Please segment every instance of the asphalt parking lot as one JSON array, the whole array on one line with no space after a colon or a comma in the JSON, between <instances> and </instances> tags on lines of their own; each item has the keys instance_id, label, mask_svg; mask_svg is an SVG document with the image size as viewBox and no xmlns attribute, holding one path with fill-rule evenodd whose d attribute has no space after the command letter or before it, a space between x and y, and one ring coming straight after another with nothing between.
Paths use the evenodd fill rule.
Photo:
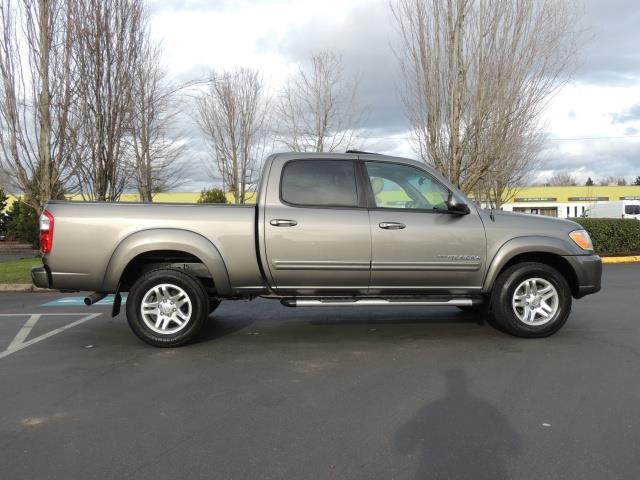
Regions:
<instances>
[{"instance_id":1,"label":"asphalt parking lot","mask_svg":"<svg viewBox=\"0 0 640 480\"><path fill-rule=\"evenodd\" d=\"M63 300L72 294L0 294L0 479L74 478L353 479L427 479L434 478L505 479L576 478L585 479L638 478L640 474L640 314L636 306L640 290L640 265L606 265L602 292L576 302L568 324L555 337L539 340L517 340L478 323L472 315L446 308L288 309L268 300L224 303L215 313L201 342L178 349L155 349L140 342L129 330L123 315L112 320L107 306L84 307Z\"/></svg>"}]
</instances>

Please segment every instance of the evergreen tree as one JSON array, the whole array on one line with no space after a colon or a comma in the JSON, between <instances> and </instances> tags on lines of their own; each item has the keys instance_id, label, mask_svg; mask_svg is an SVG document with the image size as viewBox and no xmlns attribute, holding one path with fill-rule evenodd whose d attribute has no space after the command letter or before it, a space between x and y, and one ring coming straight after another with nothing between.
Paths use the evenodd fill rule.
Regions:
<instances>
[{"instance_id":1,"label":"evergreen tree","mask_svg":"<svg viewBox=\"0 0 640 480\"><path fill-rule=\"evenodd\" d=\"M593 179L592 181L591 177L588 177L588 178L585 185L588 186L593 186L594 184Z\"/></svg>"},{"instance_id":2,"label":"evergreen tree","mask_svg":"<svg viewBox=\"0 0 640 480\"><path fill-rule=\"evenodd\" d=\"M0 236L6 235L6 229L8 218L7 214L4 211L7 205L8 198L1 186L0 188Z\"/></svg>"},{"instance_id":3,"label":"evergreen tree","mask_svg":"<svg viewBox=\"0 0 640 480\"><path fill-rule=\"evenodd\" d=\"M6 228L7 236L23 242L31 244L34 248L38 248L39 240L39 217L37 211L30 205L26 203L28 199L23 200L19 197L12 204L8 212L8 217L6 220Z\"/></svg>"},{"instance_id":4,"label":"evergreen tree","mask_svg":"<svg viewBox=\"0 0 640 480\"><path fill-rule=\"evenodd\" d=\"M223 190L214 187L210 189L203 189L200 197L196 203L219 203L226 204L227 200L226 196Z\"/></svg>"}]
</instances>

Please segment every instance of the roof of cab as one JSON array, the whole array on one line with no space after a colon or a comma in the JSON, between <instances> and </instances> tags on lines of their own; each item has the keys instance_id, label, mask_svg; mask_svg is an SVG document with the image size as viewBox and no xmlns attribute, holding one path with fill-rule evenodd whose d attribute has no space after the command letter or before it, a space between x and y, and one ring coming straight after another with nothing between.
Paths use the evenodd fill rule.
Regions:
<instances>
[{"instance_id":1,"label":"roof of cab","mask_svg":"<svg viewBox=\"0 0 640 480\"><path fill-rule=\"evenodd\" d=\"M360 151L356 150L349 150L346 152L287 152L273 154L271 158L284 158L284 160L305 159L345 160L352 160L357 159L381 162L400 163L409 165L426 170L438 177L443 177L431 166L422 161L378 153Z\"/></svg>"}]
</instances>

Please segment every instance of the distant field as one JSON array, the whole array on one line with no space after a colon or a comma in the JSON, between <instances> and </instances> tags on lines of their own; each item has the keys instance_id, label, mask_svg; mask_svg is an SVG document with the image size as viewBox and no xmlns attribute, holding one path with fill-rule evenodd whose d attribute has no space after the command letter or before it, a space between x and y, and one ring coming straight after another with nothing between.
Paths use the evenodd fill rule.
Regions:
<instances>
[{"instance_id":1,"label":"distant field","mask_svg":"<svg viewBox=\"0 0 640 480\"><path fill-rule=\"evenodd\" d=\"M174 192L172 193L163 193L157 194L154 198L154 202L177 203L196 203L200 196L200 192ZM403 203L411 199L400 191L386 191L379 195L384 202L395 202ZM138 202L140 197L136 194L123 194L120 201L133 202ZM77 201L82 201L82 197L79 195L68 196L67 199ZM229 203L234 203L234 198L232 194L227 193L227 199ZM15 197L9 196L7 208L15 201ZM247 203L255 203L255 195L253 195L247 199Z\"/></svg>"},{"instance_id":2,"label":"distant field","mask_svg":"<svg viewBox=\"0 0 640 480\"><path fill-rule=\"evenodd\" d=\"M154 198L154 202L179 203L196 203L200 196L200 192L173 192L171 193L163 193L157 194ZM123 194L121 198L122 201L136 202L140 200L138 194ZM69 200L82 201L82 197L79 195L73 195L68 197ZM234 196L227 192L227 199L229 203L234 203ZM10 195L9 196L7 208L15 201L15 197ZM255 202L254 194L246 200L249 204Z\"/></svg>"}]
</instances>

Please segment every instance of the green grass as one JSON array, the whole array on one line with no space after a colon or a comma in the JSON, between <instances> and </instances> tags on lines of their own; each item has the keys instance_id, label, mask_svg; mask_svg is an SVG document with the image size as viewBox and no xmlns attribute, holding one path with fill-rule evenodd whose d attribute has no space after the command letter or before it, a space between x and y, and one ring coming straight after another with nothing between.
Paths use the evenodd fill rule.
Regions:
<instances>
[{"instance_id":1,"label":"green grass","mask_svg":"<svg viewBox=\"0 0 640 480\"><path fill-rule=\"evenodd\" d=\"M16 283L29 284L31 283L31 277L30 272L32 267L41 265L43 261L39 258L27 258L18 260L4 262L0 262L0 284Z\"/></svg>"}]
</instances>

